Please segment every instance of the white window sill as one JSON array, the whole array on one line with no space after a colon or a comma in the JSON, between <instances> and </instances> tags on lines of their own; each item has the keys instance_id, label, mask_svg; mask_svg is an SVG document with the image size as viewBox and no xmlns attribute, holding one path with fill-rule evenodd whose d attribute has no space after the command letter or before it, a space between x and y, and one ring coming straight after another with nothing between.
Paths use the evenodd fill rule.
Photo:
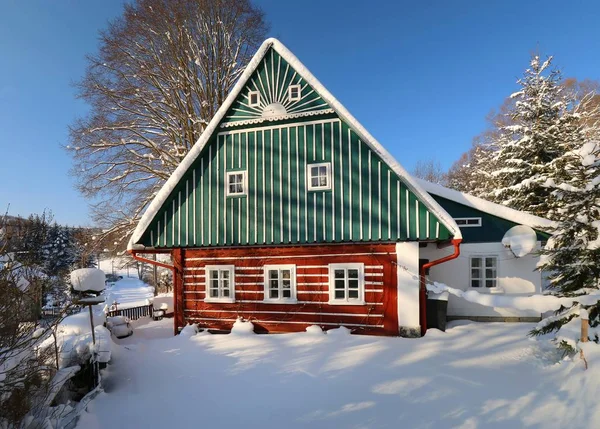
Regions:
<instances>
[{"instance_id":1,"label":"white window sill","mask_svg":"<svg viewBox=\"0 0 600 429\"><path fill-rule=\"evenodd\" d=\"M362 300L344 301L346 300L331 300L326 304L333 305L366 305L366 302Z\"/></svg>"},{"instance_id":2,"label":"white window sill","mask_svg":"<svg viewBox=\"0 0 600 429\"><path fill-rule=\"evenodd\" d=\"M274 299L270 299L268 300L266 299L262 301L262 303L269 304L296 304L298 303L297 299L284 299L278 300Z\"/></svg>"},{"instance_id":3,"label":"white window sill","mask_svg":"<svg viewBox=\"0 0 600 429\"><path fill-rule=\"evenodd\" d=\"M204 302L209 303L235 303L235 299L233 298L208 298L208 297L204 299Z\"/></svg>"}]
</instances>

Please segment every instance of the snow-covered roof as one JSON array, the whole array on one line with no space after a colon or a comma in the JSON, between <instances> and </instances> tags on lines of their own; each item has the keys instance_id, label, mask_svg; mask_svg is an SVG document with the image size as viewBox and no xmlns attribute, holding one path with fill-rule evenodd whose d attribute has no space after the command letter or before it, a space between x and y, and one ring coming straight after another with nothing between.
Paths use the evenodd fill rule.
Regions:
<instances>
[{"instance_id":1,"label":"snow-covered roof","mask_svg":"<svg viewBox=\"0 0 600 429\"><path fill-rule=\"evenodd\" d=\"M242 75L209 124L199 139L158 193L146 210L135 230L128 244L128 249L134 248L164 203L202 151L234 102L270 48L274 49L300 76L310 84L315 91L335 112L342 119L350 126L363 142L367 143L371 148L404 182L407 186L448 229L456 239L463 238L460 229L453 219L410 175L394 158L311 73L297 58L294 54L275 38L265 40L249 63Z\"/></svg>"},{"instance_id":2,"label":"snow-covered roof","mask_svg":"<svg viewBox=\"0 0 600 429\"><path fill-rule=\"evenodd\" d=\"M544 231L549 229L554 226L554 222L547 219L536 216L504 206L499 204L493 203L472 195L451 189L420 179L413 179L425 190L430 194L438 196L492 215L523 225L526 225L536 229Z\"/></svg>"}]
</instances>

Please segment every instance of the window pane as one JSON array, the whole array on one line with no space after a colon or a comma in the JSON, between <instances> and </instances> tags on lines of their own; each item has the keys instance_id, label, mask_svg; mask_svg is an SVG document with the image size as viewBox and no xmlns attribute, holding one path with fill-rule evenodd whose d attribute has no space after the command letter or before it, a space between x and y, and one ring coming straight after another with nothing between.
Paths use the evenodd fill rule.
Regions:
<instances>
[{"instance_id":1,"label":"window pane","mask_svg":"<svg viewBox=\"0 0 600 429\"><path fill-rule=\"evenodd\" d=\"M343 299L345 298L345 294L344 290L336 290L335 293L335 299Z\"/></svg>"},{"instance_id":2,"label":"window pane","mask_svg":"<svg viewBox=\"0 0 600 429\"><path fill-rule=\"evenodd\" d=\"M345 289L345 284L344 280L335 280L335 289Z\"/></svg>"},{"instance_id":3,"label":"window pane","mask_svg":"<svg viewBox=\"0 0 600 429\"><path fill-rule=\"evenodd\" d=\"M349 298L354 299L358 299L358 290L350 290L349 293Z\"/></svg>"},{"instance_id":4,"label":"window pane","mask_svg":"<svg viewBox=\"0 0 600 429\"><path fill-rule=\"evenodd\" d=\"M223 296L225 297L229 297L230 295L230 291L227 287L227 289L223 289Z\"/></svg>"},{"instance_id":5,"label":"window pane","mask_svg":"<svg viewBox=\"0 0 600 429\"><path fill-rule=\"evenodd\" d=\"M337 279L343 279L345 276L345 272L342 268L342 270L336 269L334 272L334 277Z\"/></svg>"},{"instance_id":6,"label":"window pane","mask_svg":"<svg viewBox=\"0 0 600 429\"><path fill-rule=\"evenodd\" d=\"M218 289L210 289L210 297L214 298L218 297Z\"/></svg>"},{"instance_id":7,"label":"window pane","mask_svg":"<svg viewBox=\"0 0 600 429\"><path fill-rule=\"evenodd\" d=\"M229 270L224 270L222 271L221 272L221 277L225 279L228 279L229 278L229 274L230 274Z\"/></svg>"},{"instance_id":8,"label":"window pane","mask_svg":"<svg viewBox=\"0 0 600 429\"><path fill-rule=\"evenodd\" d=\"M282 287L286 289L292 288L291 287L291 281L289 280L282 280Z\"/></svg>"},{"instance_id":9,"label":"window pane","mask_svg":"<svg viewBox=\"0 0 600 429\"><path fill-rule=\"evenodd\" d=\"M236 191L234 192L239 193L244 193L243 187L242 183L240 183L236 185Z\"/></svg>"},{"instance_id":10,"label":"window pane","mask_svg":"<svg viewBox=\"0 0 600 429\"><path fill-rule=\"evenodd\" d=\"M318 176L318 167L311 167L310 170L310 177L313 178L317 178Z\"/></svg>"},{"instance_id":11,"label":"window pane","mask_svg":"<svg viewBox=\"0 0 600 429\"><path fill-rule=\"evenodd\" d=\"M291 290L283 290L282 293L283 298L291 298Z\"/></svg>"},{"instance_id":12,"label":"window pane","mask_svg":"<svg viewBox=\"0 0 600 429\"><path fill-rule=\"evenodd\" d=\"M471 261L471 266L474 267L480 267L481 265L481 258L472 258Z\"/></svg>"},{"instance_id":13,"label":"window pane","mask_svg":"<svg viewBox=\"0 0 600 429\"><path fill-rule=\"evenodd\" d=\"M485 276L487 279L491 279L495 278L495 270L493 269L489 269L489 268L485 270Z\"/></svg>"},{"instance_id":14,"label":"window pane","mask_svg":"<svg viewBox=\"0 0 600 429\"><path fill-rule=\"evenodd\" d=\"M471 278L476 279L480 277L480 270L478 269L472 269L471 272Z\"/></svg>"},{"instance_id":15,"label":"window pane","mask_svg":"<svg viewBox=\"0 0 600 429\"><path fill-rule=\"evenodd\" d=\"M352 279L348 281L348 287L352 289L358 289L358 280L352 280Z\"/></svg>"},{"instance_id":16,"label":"window pane","mask_svg":"<svg viewBox=\"0 0 600 429\"><path fill-rule=\"evenodd\" d=\"M210 278L215 279L219 278L218 277L218 271L214 270L215 271L210 271Z\"/></svg>"},{"instance_id":17,"label":"window pane","mask_svg":"<svg viewBox=\"0 0 600 429\"><path fill-rule=\"evenodd\" d=\"M480 287L480 281L478 280L471 280L471 286L474 287Z\"/></svg>"},{"instance_id":18,"label":"window pane","mask_svg":"<svg viewBox=\"0 0 600 429\"><path fill-rule=\"evenodd\" d=\"M228 289L229 287L229 281L228 279L224 279L220 281L222 282L221 286L223 288Z\"/></svg>"},{"instance_id":19,"label":"window pane","mask_svg":"<svg viewBox=\"0 0 600 429\"><path fill-rule=\"evenodd\" d=\"M319 185L319 178L317 177L313 177L311 180L311 186L314 187L318 187Z\"/></svg>"},{"instance_id":20,"label":"window pane","mask_svg":"<svg viewBox=\"0 0 600 429\"><path fill-rule=\"evenodd\" d=\"M277 298L279 297L279 293L278 289L271 289L270 292L270 297L273 298Z\"/></svg>"},{"instance_id":21,"label":"window pane","mask_svg":"<svg viewBox=\"0 0 600 429\"><path fill-rule=\"evenodd\" d=\"M328 186L327 182L327 178L326 176L322 176L321 178L320 176L320 182L319 180L320 185L318 186L322 186L324 187Z\"/></svg>"},{"instance_id":22,"label":"window pane","mask_svg":"<svg viewBox=\"0 0 600 429\"><path fill-rule=\"evenodd\" d=\"M491 288L496 287L496 280L492 280L494 279L490 280L486 280L486 287Z\"/></svg>"},{"instance_id":23,"label":"window pane","mask_svg":"<svg viewBox=\"0 0 600 429\"><path fill-rule=\"evenodd\" d=\"M278 271L276 270L269 270L269 278L273 279L277 279L278 277Z\"/></svg>"},{"instance_id":24,"label":"window pane","mask_svg":"<svg viewBox=\"0 0 600 429\"><path fill-rule=\"evenodd\" d=\"M219 285L219 281L217 279L213 279L212 281L211 279L211 287L217 289L218 289Z\"/></svg>"},{"instance_id":25,"label":"window pane","mask_svg":"<svg viewBox=\"0 0 600 429\"><path fill-rule=\"evenodd\" d=\"M327 170L326 166L320 166L319 169L319 176L326 176L327 174Z\"/></svg>"},{"instance_id":26,"label":"window pane","mask_svg":"<svg viewBox=\"0 0 600 429\"><path fill-rule=\"evenodd\" d=\"M486 267L496 267L496 258L486 258Z\"/></svg>"},{"instance_id":27,"label":"window pane","mask_svg":"<svg viewBox=\"0 0 600 429\"><path fill-rule=\"evenodd\" d=\"M271 280L270 283L270 288L273 289L278 289L279 284L278 280Z\"/></svg>"},{"instance_id":28,"label":"window pane","mask_svg":"<svg viewBox=\"0 0 600 429\"><path fill-rule=\"evenodd\" d=\"M349 269L348 272L348 278L358 278L358 270L356 269Z\"/></svg>"},{"instance_id":29,"label":"window pane","mask_svg":"<svg viewBox=\"0 0 600 429\"><path fill-rule=\"evenodd\" d=\"M291 275L291 271L289 270L283 270L281 271L282 275L282 278L286 279L290 279Z\"/></svg>"}]
</instances>

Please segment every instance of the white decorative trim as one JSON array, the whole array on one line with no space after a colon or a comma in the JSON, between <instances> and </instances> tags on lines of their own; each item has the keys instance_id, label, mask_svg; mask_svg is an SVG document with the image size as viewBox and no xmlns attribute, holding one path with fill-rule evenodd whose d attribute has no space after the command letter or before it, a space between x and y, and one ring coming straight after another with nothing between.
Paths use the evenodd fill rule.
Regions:
<instances>
[{"instance_id":1,"label":"white decorative trim","mask_svg":"<svg viewBox=\"0 0 600 429\"><path fill-rule=\"evenodd\" d=\"M222 123L219 128L228 128L240 126L244 125L259 124L267 121L270 122L306 117L321 115L326 114L335 113L333 109L323 109L319 110L297 113L292 113L284 115L264 117L260 117L252 119L242 120Z\"/></svg>"},{"instance_id":2,"label":"white decorative trim","mask_svg":"<svg viewBox=\"0 0 600 429\"><path fill-rule=\"evenodd\" d=\"M164 203L207 144L229 109L242 91L270 48L274 49L313 89L340 118L351 126L360 139L366 143L406 184L444 224L457 240L462 238L461 231L452 218L411 176L389 153L312 74L283 44L274 38L268 38L261 46L251 60L232 90L201 135L199 139L163 186L146 210L135 230L128 244L128 249L145 247L137 244Z\"/></svg>"}]
</instances>

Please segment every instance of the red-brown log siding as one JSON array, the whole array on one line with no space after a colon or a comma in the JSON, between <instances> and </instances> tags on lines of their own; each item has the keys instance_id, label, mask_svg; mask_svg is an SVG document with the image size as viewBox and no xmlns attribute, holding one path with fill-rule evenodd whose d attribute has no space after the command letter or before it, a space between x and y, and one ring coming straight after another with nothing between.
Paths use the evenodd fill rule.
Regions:
<instances>
[{"instance_id":1,"label":"red-brown log siding","mask_svg":"<svg viewBox=\"0 0 600 429\"><path fill-rule=\"evenodd\" d=\"M398 335L396 255L394 244L380 244L374 245L354 244L350 245L340 245L289 247L210 249L175 249L173 253L176 270L175 293L176 326L181 327L188 323L195 323L206 328L229 330L238 316L254 323L256 332L280 332L301 331L313 324L328 329L345 326L355 332L385 335ZM329 271L327 266L332 263L364 263L366 305L329 305ZM264 265L296 264L297 304L264 303ZM205 265L235 265L235 303L205 303Z\"/></svg>"}]
</instances>

